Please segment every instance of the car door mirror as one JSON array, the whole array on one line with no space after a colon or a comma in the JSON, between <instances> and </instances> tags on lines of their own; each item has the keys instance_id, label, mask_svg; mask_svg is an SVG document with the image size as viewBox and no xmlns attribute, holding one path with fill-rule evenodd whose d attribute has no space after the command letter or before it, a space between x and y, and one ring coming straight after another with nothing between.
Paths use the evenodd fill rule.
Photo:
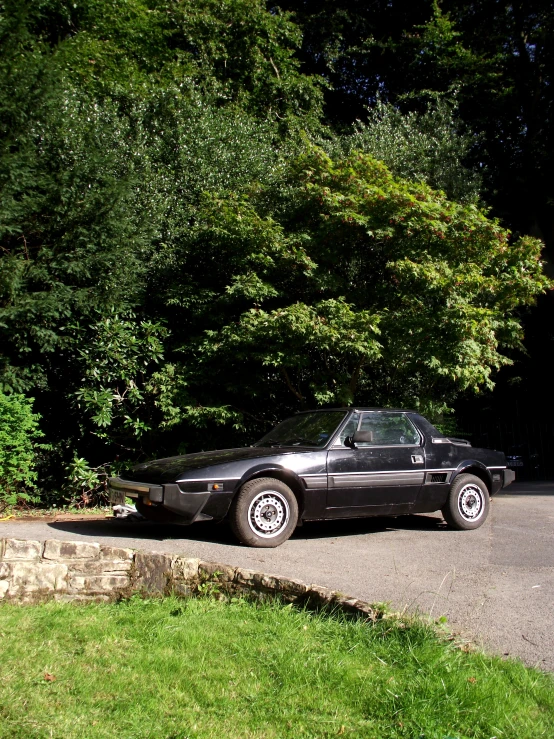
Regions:
<instances>
[{"instance_id":1,"label":"car door mirror","mask_svg":"<svg viewBox=\"0 0 554 739\"><path fill-rule=\"evenodd\" d=\"M353 443L373 443L373 432L368 430L359 430L354 433L352 439Z\"/></svg>"},{"instance_id":2,"label":"car door mirror","mask_svg":"<svg viewBox=\"0 0 554 739\"><path fill-rule=\"evenodd\" d=\"M356 449L356 443L373 443L373 432L369 431L357 430L353 436L347 436L344 440L344 445L352 449Z\"/></svg>"}]
</instances>

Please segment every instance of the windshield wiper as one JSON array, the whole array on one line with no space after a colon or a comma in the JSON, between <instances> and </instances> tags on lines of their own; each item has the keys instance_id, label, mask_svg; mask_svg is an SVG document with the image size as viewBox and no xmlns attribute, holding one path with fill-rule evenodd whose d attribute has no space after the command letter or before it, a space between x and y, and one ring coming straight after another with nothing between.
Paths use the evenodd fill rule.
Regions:
<instances>
[{"instance_id":1,"label":"windshield wiper","mask_svg":"<svg viewBox=\"0 0 554 739\"><path fill-rule=\"evenodd\" d=\"M304 445L319 446L319 442L314 441L303 437L293 437L281 443L282 446L299 445Z\"/></svg>"},{"instance_id":2,"label":"windshield wiper","mask_svg":"<svg viewBox=\"0 0 554 739\"><path fill-rule=\"evenodd\" d=\"M254 446L258 447L259 446L263 446L263 447L267 446L269 447L276 446L280 446L283 444L282 443L274 439L265 439L263 440L255 443Z\"/></svg>"},{"instance_id":3,"label":"windshield wiper","mask_svg":"<svg viewBox=\"0 0 554 739\"><path fill-rule=\"evenodd\" d=\"M320 443L303 437L290 437L292 438L281 441L273 439L266 439L260 442L258 442L253 446L260 447L258 446L269 447L280 447L298 445L307 445L319 447Z\"/></svg>"}]
</instances>

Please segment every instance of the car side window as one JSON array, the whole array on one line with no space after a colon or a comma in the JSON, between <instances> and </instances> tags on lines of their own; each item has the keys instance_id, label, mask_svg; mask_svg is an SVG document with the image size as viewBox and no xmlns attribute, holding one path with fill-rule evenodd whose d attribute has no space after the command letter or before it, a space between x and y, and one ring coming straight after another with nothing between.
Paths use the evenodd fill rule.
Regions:
<instances>
[{"instance_id":1,"label":"car side window","mask_svg":"<svg viewBox=\"0 0 554 739\"><path fill-rule=\"evenodd\" d=\"M357 442L357 446L365 446L420 445L420 437L416 429L404 413L384 412L372 412L362 414L359 430L371 433L372 440L365 442Z\"/></svg>"},{"instance_id":2,"label":"car side window","mask_svg":"<svg viewBox=\"0 0 554 739\"><path fill-rule=\"evenodd\" d=\"M357 429L360 417L358 413L354 413L350 418L344 427L341 431L338 439L334 443L334 445L344 445L345 439L350 436L353 436Z\"/></svg>"}]
</instances>

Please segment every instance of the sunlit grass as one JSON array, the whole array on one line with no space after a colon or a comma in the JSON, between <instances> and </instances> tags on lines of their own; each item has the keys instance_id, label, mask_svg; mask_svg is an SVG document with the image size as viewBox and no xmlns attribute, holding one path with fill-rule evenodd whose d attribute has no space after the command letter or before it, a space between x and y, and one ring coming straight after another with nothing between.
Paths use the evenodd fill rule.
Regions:
<instances>
[{"instance_id":1,"label":"sunlit grass","mask_svg":"<svg viewBox=\"0 0 554 739\"><path fill-rule=\"evenodd\" d=\"M10 506L4 509L0 516L0 520L6 520L31 517L38 519L48 517L54 517L63 514L73 514L81 516L86 515L96 516L103 515L110 517L114 516L112 507L108 505L102 506L94 506L82 507L68 504L69 505L49 506L45 507L33 506Z\"/></svg>"},{"instance_id":2,"label":"sunlit grass","mask_svg":"<svg viewBox=\"0 0 554 739\"><path fill-rule=\"evenodd\" d=\"M374 625L337 616L315 615L276 603L255 604L240 600L225 604L211 599L132 600L116 604L50 604L35 606L0 606L0 737L53 737L61 739L107 737L184 739L188 737L349 737L455 739L477 738L520 739L554 736L554 683L552 678L514 662L463 651L437 637L434 631L423 623L386 619Z\"/></svg>"}]
</instances>

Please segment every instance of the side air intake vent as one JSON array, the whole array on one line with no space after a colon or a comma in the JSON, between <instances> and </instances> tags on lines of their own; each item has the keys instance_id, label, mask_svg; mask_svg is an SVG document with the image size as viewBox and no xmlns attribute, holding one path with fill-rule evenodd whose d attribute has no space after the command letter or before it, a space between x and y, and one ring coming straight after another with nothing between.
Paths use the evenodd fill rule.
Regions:
<instances>
[{"instance_id":1,"label":"side air intake vent","mask_svg":"<svg viewBox=\"0 0 554 739\"><path fill-rule=\"evenodd\" d=\"M431 473L428 478L429 482L436 483L442 483L446 482L447 474L445 473Z\"/></svg>"}]
</instances>

